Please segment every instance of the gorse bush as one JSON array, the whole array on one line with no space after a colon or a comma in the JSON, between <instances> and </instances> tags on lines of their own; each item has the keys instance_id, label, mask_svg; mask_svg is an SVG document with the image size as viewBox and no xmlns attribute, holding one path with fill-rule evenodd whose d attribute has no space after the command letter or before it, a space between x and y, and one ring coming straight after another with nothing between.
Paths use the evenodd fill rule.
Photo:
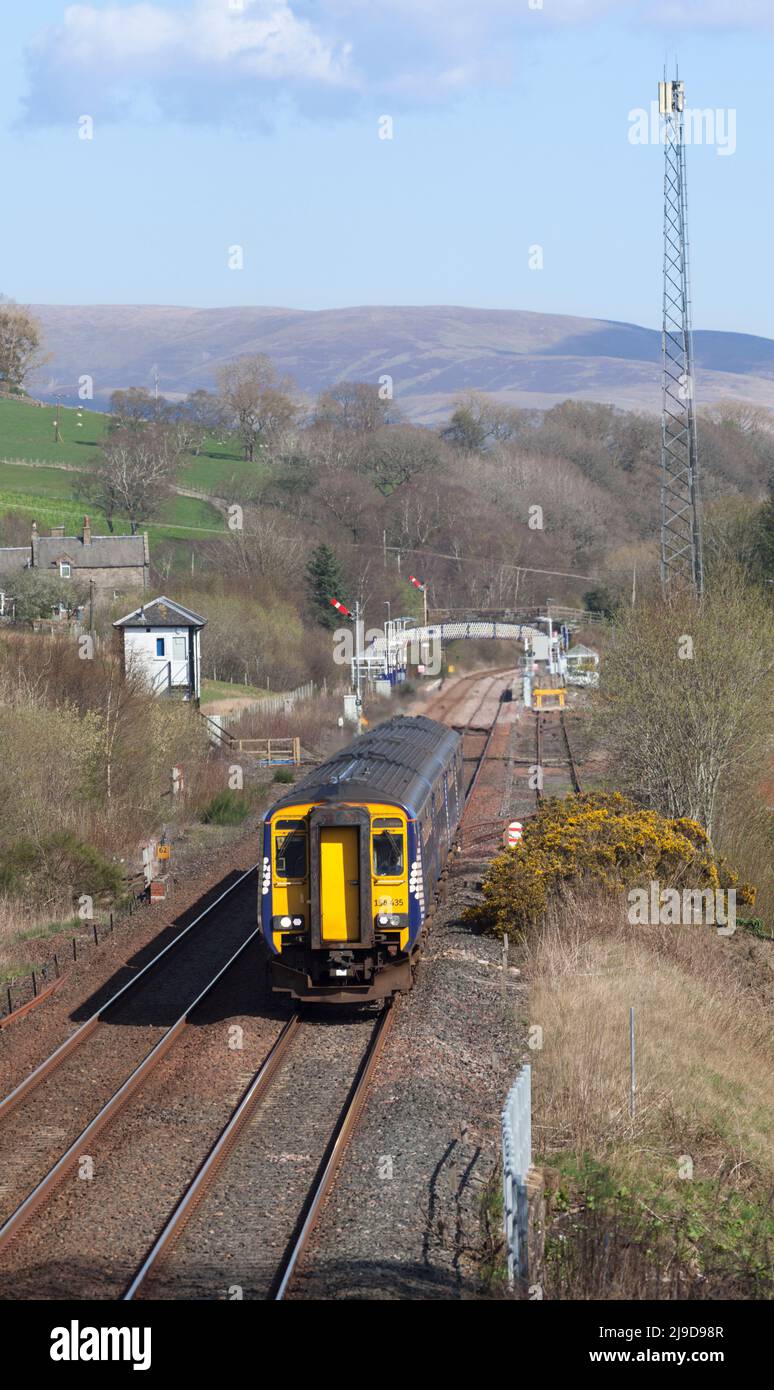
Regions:
<instances>
[{"instance_id":1,"label":"gorse bush","mask_svg":"<svg viewBox=\"0 0 774 1390\"><path fill-rule=\"evenodd\" d=\"M738 885L738 876L714 853L707 834L697 822L687 819L671 820L654 811L642 808L618 793L592 793L545 801L534 818L526 823L519 848L507 850L493 860L483 888L483 902L467 910L464 920L497 933L521 936L542 917L551 897L560 893L564 885L576 887L585 882L613 890L657 879L665 886L683 885L692 889L736 889L738 903L754 903L754 889L748 884Z\"/></svg>"}]
</instances>

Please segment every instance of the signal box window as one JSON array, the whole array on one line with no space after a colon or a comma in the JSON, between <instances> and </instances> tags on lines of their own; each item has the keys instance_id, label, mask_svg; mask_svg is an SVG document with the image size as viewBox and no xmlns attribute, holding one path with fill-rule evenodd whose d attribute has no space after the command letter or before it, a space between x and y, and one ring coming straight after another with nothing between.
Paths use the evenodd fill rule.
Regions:
<instances>
[{"instance_id":1,"label":"signal box window","mask_svg":"<svg viewBox=\"0 0 774 1390\"><path fill-rule=\"evenodd\" d=\"M286 822L280 821L277 826L278 833L275 846L275 870L279 877L293 879L306 877L306 837L303 822L290 821Z\"/></svg>"},{"instance_id":2,"label":"signal box window","mask_svg":"<svg viewBox=\"0 0 774 1390\"><path fill-rule=\"evenodd\" d=\"M373 864L374 874L378 877L396 877L402 875L404 869L403 836L395 830L384 829L375 833L373 837Z\"/></svg>"}]
</instances>

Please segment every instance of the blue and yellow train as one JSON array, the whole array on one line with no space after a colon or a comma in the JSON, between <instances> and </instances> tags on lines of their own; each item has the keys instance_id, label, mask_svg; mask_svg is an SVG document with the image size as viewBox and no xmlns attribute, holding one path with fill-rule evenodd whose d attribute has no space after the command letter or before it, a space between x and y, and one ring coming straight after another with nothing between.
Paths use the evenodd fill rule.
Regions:
<instances>
[{"instance_id":1,"label":"blue and yellow train","mask_svg":"<svg viewBox=\"0 0 774 1390\"><path fill-rule=\"evenodd\" d=\"M273 989L298 999L345 1003L375 1000L411 988L414 961L438 880L451 849L461 817L464 798L461 736L449 727L422 717L395 717L361 737L305 777L267 812L264 822L260 917Z\"/></svg>"}]
</instances>

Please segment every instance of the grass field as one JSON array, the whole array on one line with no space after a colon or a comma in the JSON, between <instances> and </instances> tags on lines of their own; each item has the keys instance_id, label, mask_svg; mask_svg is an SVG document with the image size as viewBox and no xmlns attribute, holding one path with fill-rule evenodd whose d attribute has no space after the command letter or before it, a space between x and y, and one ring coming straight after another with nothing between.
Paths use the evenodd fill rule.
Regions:
<instances>
[{"instance_id":1,"label":"grass field","mask_svg":"<svg viewBox=\"0 0 774 1390\"><path fill-rule=\"evenodd\" d=\"M61 443L54 443L54 426L56 407L31 405L20 401L0 399L0 459L33 459L48 462L74 464L82 468L88 468L88 461L97 452L97 446L106 432L108 416L84 409L82 413L82 428L77 428L77 413L75 409L62 407L60 413Z\"/></svg>"},{"instance_id":2,"label":"grass field","mask_svg":"<svg viewBox=\"0 0 774 1390\"><path fill-rule=\"evenodd\" d=\"M64 523L67 534L78 534L85 510L90 513L95 534L109 534L105 517L84 499L83 490L89 474L46 467L38 467L0 463L0 510L24 511L44 531L54 525ZM157 519L147 527L151 539L172 539L219 533L225 531L225 522L221 513L207 501L175 495L164 504ZM114 520L115 533L128 534L130 528L127 518Z\"/></svg>"},{"instance_id":3,"label":"grass field","mask_svg":"<svg viewBox=\"0 0 774 1390\"><path fill-rule=\"evenodd\" d=\"M245 697L257 700L276 693L263 688L251 685L239 684L218 680L202 679L201 686L201 699L202 705L213 701L237 697Z\"/></svg>"},{"instance_id":4,"label":"grass field","mask_svg":"<svg viewBox=\"0 0 774 1390\"><path fill-rule=\"evenodd\" d=\"M99 456L99 446L107 431L108 416L94 411L82 411L82 427L78 427L76 409L62 407L60 413L61 443L53 442L56 408L0 399L0 510L16 510L25 512L44 529L63 522L68 532L77 533L85 509L89 510L96 531L107 533L106 519L84 500L84 490L91 468ZM237 451L212 439L204 442L206 452L197 457L188 456L181 467L177 483L217 496L229 496L231 479L249 481L250 472L256 474L255 466L246 464ZM170 499L148 529L151 540L180 539L225 531L225 522L220 512L206 501L179 496ZM127 520L116 522L116 531L129 531ZM29 460L26 465L7 460Z\"/></svg>"}]
</instances>

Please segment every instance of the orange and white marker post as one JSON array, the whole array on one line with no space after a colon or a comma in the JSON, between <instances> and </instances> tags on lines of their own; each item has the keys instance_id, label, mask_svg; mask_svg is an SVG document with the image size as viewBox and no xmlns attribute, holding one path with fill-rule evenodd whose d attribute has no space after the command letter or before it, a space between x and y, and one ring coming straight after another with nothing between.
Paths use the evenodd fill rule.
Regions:
<instances>
[{"instance_id":1,"label":"orange and white marker post","mask_svg":"<svg viewBox=\"0 0 774 1390\"><path fill-rule=\"evenodd\" d=\"M523 827L521 822L517 821L512 821L507 825L504 837L504 842L506 847L518 847L523 835Z\"/></svg>"}]
</instances>

